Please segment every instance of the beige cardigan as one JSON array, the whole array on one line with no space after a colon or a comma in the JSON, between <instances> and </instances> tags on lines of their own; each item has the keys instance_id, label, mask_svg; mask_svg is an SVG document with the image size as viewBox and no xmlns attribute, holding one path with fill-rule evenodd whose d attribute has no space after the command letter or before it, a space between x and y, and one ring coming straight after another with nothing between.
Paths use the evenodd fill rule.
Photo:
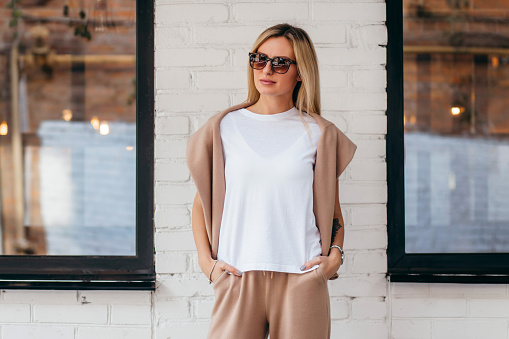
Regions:
<instances>
[{"instance_id":1,"label":"beige cardigan","mask_svg":"<svg viewBox=\"0 0 509 339\"><path fill-rule=\"evenodd\" d=\"M186 154L187 164L201 200L205 219L206 228L213 258L217 258L219 235L225 195L225 181L223 152L220 133L220 121L229 112L252 105L250 102L244 102L213 115L188 139ZM311 113L321 129L321 135L318 142L316 160L314 172L313 193L314 211L316 223L321 235L322 255L328 255L331 242L332 228L335 203L336 180L345 169L352 159L357 147L348 137L331 122L319 115ZM332 280L338 277L337 273L330 278Z\"/></svg>"}]
</instances>

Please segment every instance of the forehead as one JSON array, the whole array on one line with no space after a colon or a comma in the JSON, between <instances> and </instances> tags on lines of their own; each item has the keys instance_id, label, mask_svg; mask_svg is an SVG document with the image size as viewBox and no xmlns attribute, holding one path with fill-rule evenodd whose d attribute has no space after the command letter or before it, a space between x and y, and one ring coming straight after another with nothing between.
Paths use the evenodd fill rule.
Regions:
<instances>
[{"instance_id":1,"label":"forehead","mask_svg":"<svg viewBox=\"0 0 509 339\"><path fill-rule=\"evenodd\" d=\"M280 56L284 57L288 57L295 60L295 55L293 49L292 43L288 39L284 37L272 37L268 39L258 47L258 52L265 54L270 57Z\"/></svg>"}]
</instances>

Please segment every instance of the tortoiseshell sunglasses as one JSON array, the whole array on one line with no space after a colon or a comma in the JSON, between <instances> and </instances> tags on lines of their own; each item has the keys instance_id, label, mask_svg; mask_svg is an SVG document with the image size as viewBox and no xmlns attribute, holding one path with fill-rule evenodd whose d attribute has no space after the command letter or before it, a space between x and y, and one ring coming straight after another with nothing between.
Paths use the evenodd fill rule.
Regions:
<instances>
[{"instance_id":1,"label":"tortoiseshell sunglasses","mask_svg":"<svg viewBox=\"0 0 509 339\"><path fill-rule=\"evenodd\" d=\"M286 58L282 57L278 57L270 58L266 55L261 53L251 53L250 51L249 56L250 66L255 69L259 70L264 68L270 60L271 69L276 73L281 74L285 74L289 69L292 64L296 64L296 61Z\"/></svg>"}]
</instances>

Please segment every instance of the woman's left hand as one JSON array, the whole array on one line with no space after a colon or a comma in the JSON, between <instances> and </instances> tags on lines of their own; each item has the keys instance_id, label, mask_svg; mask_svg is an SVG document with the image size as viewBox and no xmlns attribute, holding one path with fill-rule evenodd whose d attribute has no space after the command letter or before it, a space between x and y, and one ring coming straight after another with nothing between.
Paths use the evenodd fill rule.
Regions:
<instances>
[{"instance_id":1,"label":"woman's left hand","mask_svg":"<svg viewBox=\"0 0 509 339\"><path fill-rule=\"evenodd\" d=\"M333 251L327 256L319 256L312 259L304 264L301 268L302 271L309 269L315 265L319 265L323 269L326 276L328 278L332 277L339 269L342 263L340 254L338 255L339 251Z\"/></svg>"}]
</instances>

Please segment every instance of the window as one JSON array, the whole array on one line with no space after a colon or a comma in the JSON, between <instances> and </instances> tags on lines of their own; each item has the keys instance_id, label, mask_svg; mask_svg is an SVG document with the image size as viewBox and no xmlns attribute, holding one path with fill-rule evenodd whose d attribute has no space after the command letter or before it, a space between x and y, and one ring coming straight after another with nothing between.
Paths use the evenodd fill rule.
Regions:
<instances>
[{"instance_id":1,"label":"window","mask_svg":"<svg viewBox=\"0 0 509 339\"><path fill-rule=\"evenodd\" d=\"M441 1L425 2L413 0L395 1L389 0L387 4L388 48L388 124L387 147L388 179L388 273L393 281L491 283L509 283L509 117L507 92L509 69L509 22L503 17L509 15L509 4L497 1Z\"/></svg>"},{"instance_id":2,"label":"window","mask_svg":"<svg viewBox=\"0 0 509 339\"><path fill-rule=\"evenodd\" d=\"M11 29L2 36L4 48L1 52L0 154L0 288L101 289L154 289L153 234L154 93L153 2L142 2L100 0L85 8L86 3L21 5L11 0L5 13Z\"/></svg>"}]
</instances>

